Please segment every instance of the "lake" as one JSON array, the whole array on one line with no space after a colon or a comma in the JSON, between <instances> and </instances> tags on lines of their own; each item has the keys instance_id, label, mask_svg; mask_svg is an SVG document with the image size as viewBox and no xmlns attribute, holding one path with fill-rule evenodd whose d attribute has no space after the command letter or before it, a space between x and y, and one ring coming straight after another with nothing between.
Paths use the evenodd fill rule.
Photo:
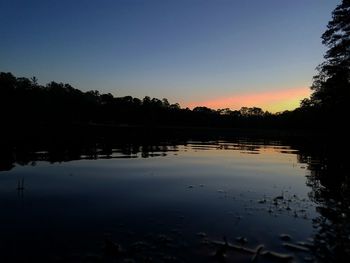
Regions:
<instances>
[{"instance_id":1,"label":"lake","mask_svg":"<svg viewBox=\"0 0 350 263\"><path fill-rule=\"evenodd\" d=\"M333 262L349 254L350 231L349 222L349 179L345 177L342 159L332 154L332 150L319 144L305 143L299 139L292 141L238 138L199 140L190 139L180 141L144 142L92 142L87 145L66 144L37 148L13 146L2 147L0 169L0 261L5 262L233 262Z\"/></svg>"}]
</instances>

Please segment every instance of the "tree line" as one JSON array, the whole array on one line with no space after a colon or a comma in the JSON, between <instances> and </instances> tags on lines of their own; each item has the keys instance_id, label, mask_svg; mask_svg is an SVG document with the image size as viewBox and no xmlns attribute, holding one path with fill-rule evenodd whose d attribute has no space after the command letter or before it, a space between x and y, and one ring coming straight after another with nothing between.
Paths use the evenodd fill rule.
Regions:
<instances>
[{"instance_id":1,"label":"tree line","mask_svg":"<svg viewBox=\"0 0 350 263\"><path fill-rule=\"evenodd\" d=\"M325 61L317 67L318 73L314 78L311 88L313 92L310 98L305 98L298 109L273 114L256 107L243 107L239 110L223 109L215 110L201 106L192 109L180 107L178 103L170 104L167 99L151 98L147 96L142 99L129 96L121 97L115 97L111 94L101 94L96 90L84 92L71 86L70 84L51 82L45 85L40 85L35 77L31 78L17 77L10 73L0 72L0 118L1 125L14 127L20 125L32 126L88 124L154 126L160 125L173 126L247 128L302 128L333 129L346 125L346 119L349 112L348 101L350 97L350 0L344 0L334 10L332 14L332 20L328 23L326 32L322 35L322 42L328 49L324 57Z\"/></svg>"},{"instance_id":2,"label":"tree line","mask_svg":"<svg viewBox=\"0 0 350 263\"><path fill-rule=\"evenodd\" d=\"M267 127L289 125L293 123L293 118L300 114L293 112L285 112L277 114L272 114L257 107L243 107L239 110L223 109L214 110L207 107L199 106L193 109L183 108L177 103L172 104L166 99L151 98L147 96L141 99L130 96L116 97L109 93L101 94L96 90L84 92L71 86L70 84L51 82L45 85L39 85L35 77L31 78L17 77L10 73L0 72L0 103L2 124L13 125L19 124L24 125L63 125L86 124L125 125L136 125L153 126L157 125L184 126L228 127L232 128L241 127Z\"/></svg>"}]
</instances>

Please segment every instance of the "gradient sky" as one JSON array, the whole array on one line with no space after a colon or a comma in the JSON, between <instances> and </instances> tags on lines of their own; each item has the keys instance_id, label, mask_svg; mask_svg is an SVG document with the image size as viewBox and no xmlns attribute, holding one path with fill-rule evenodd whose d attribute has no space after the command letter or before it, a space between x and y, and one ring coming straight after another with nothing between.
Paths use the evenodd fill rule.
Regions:
<instances>
[{"instance_id":1,"label":"gradient sky","mask_svg":"<svg viewBox=\"0 0 350 263\"><path fill-rule=\"evenodd\" d=\"M325 49L322 45L320 37L331 17L331 12L341 0L159 0L30 0L0 0L0 71L11 72L17 76L36 76L42 85L52 80L69 83L82 90L96 89L104 93L109 92L116 96L124 96L168 98L171 103L179 102L182 107L207 106L214 108L227 108L238 109L242 106L259 106L266 110L277 111L295 108L301 99L309 95L309 88L317 65L322 62Z\"/></svg>"}]
</instances>

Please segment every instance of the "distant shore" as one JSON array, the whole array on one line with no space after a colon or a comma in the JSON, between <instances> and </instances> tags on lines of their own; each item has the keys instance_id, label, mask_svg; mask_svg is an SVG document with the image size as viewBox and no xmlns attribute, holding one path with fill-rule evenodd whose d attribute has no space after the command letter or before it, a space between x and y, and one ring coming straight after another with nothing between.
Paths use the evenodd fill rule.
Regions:
<instances>
[{"instance_id":1,"label":"distant shore","mask_svg":"<svg viewBox=\"0 0 350 263\"><path fill-rule=\"evenodd\" d=\"M191 139L195 140L215 138L216 139L221 138L225 139L243 137L265 139L276 139L306 137L322 137L327 136L327 132L318 130L304 129L253 128L232 128L189 126L181 126L157 125L151 126L120 124L121 125L105 124L98 124L90 123L88 124L78 124L70 125L64 124L60 125L26 126L19 125L3 128L1 133L0 144L8 143L9 141L18 142L24 142L28 140L52 140L56 139L79 140L93 138L108 138L116 141L123 140L149 140L186 139Z\"/></svg>"}]
</instances>

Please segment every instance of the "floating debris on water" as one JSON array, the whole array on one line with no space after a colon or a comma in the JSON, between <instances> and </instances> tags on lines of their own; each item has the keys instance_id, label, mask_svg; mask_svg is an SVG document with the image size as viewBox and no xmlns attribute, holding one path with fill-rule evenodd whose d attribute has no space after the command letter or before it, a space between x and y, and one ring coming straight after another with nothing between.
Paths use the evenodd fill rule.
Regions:
<instances>
[{"instance_id":1,"label":"floating debris on water","mask_svg":"<svg viewBox=\"0 0 350 263\"><path fill-rule=\"evenodd\" d=\"M289 241L293 239L292 238L290 235L286 234L280 234L280 236L279 236L281 240L285 241Z\"/></svg>"},{"instance_id":2,"label":"floating debris on water","mask_svg":"<svg viewBox=\"0 0 350 263\"><path fill-rule=\"evenodd\" d=\"M287 248L290 249L300 251L309 252L309 248L303 246L290 243L283 243L282 245Z\"/></svg>"},{"instance_id":3,"label":"floating debris on water","mask_svg":"<svg viewBox=\"0 0 350 263\"><path fill-rule=\"evenodd\" d=\"M231 243L225 242L212 240L211 243L212 244L220 246L224 246L228 249L231 249L246 252L251 254L255 254L257 252L253 249L249 249L251 248L244 247L241 245L236 245Z\"/></svg>"},{"instance_id":4,"label":"floating debris on water","mask_svg":"<svg viewBox=\"0 0 350 263\"><path fill-rule=\"evenodd\" d=\"M314 246L314 244L310 242L300 241L298 242L297 243L297 244L304 247L313 248Z\"/></svg>"},{"instance_id":5,"label":"floating debris on water","mask_svg":"<svg viewBox=\"0 0 350 263\"><path fill-rule=\"evenodd\" d=\"M311 238L307 238L307 242L308 241L312 243L314 242L314 239L310 237Z\"/></svg>"},{"instance_id":6,"label":"floating debris on water","mask_svg":"<svg viewBox=\"0 0 350 263\"><path fill-rule=\"evenodd\" d=\"M289 262L293 260L294 258L293 256L289 254L285 254L267 250L264 250L264 245L262 244L258 245L255 249L252 249L248 247L244 247L243 245L237 245L229 243L225 238L224 242L222 241L212 241L209 243L219 246L216 255L220 255L220 257L224 257L226 252L230 250L233 250L242 252L247 253L252 255L251 262L256 262L259 256L276 261L285 262Z\"/></svg>"},{"instance_id":7,"label":"floating debris on water","mask_svg":"<svg viewBox=\"0 0 350 263\"><path fill-rule=\"evenodd\" d=\"M215 257L221 258L225 257L225 255L229 247L226 237L223 237L224 241L225 242L221 245L220 245L215 254Z\"/></svg>"},{"instance_id":8,"label":"floating debris on water","mask_svg":"<svg viewBox=\"0 0 350 263\"><path fill-rule=\"evenodd\" d=\"M261 244L259 245L255 248L256 253L252 256L251 261L251 262L255 262L256 261L258 256L259 256L261 251L262 251L264 247L265 246Z\"/></svg>"}]
</instances>

